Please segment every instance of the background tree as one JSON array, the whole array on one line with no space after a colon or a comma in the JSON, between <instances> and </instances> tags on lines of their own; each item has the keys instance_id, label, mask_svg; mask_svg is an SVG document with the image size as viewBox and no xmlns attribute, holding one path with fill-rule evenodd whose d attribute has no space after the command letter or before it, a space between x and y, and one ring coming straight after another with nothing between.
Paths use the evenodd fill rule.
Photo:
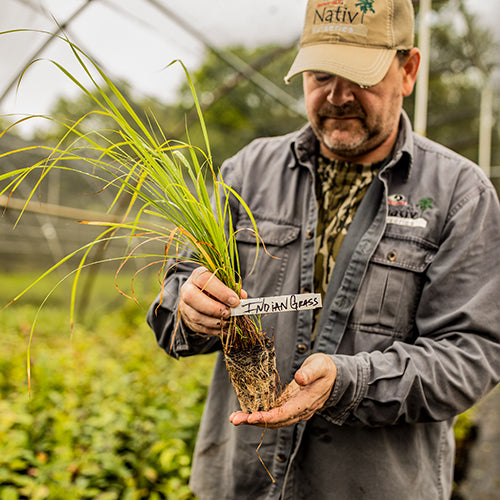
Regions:
<instances>
[{"instance_id":1,"label":"background tree","mask_svg":"<svg viewBox=\"0 0 500 500\"><path fill-rule=\"evenodd\" d=\"M495 40L492 32L481 27L477 19L465 11L461 0L433 1L433 7L429 80L428 119L427 136L441 143L478 163L479 112L482 92L486 74L492 74L495 68L499 68L499 47ZM493 128L491 165L500 165L500 137L497 128ZM412 120L414 115L414 94L405 101L405 108ZM494 103L494 116L498 117L500 106L500 94L496 92ZM469 18L470 26L465 25L464 12ZM420 20L417 14L417 27Z\"/></svg>"},{"instance_id":2,"label":"background tree","mask_svg":"<svg viewBox=\"0 0 500 500\"><path fill-rule=\"evenodd\" d=\"M300 78L295 80L289 85L285 84L284 78L296 54L295 43L293 48L283 48L271 45L250 50L243 47L233 47L230 51L247 62L274 87L288 94L295 100L294 107L284 104L271 95L267 94L246 78L229 67L212 53L208 53L202 65L192 76L201 100L209 130L215 162L219 164L247 144L254 138L277 135L295 130L306 123L305 112L302 105L302 86ZM183 85L180 90L180 106L184 107L187 114L192 106L188 85ZM192 137L197 137L195 132Z\"/></svg>"}]
</instances>

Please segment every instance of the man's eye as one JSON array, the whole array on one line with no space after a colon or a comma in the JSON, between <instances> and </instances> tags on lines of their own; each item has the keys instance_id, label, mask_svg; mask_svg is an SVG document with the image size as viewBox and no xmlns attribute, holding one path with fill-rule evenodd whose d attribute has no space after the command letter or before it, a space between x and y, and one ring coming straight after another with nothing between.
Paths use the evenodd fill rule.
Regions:
<instances>
[{"instance_id":1,"label":"man's eye","mask_svg":"<svg viewBox=\"0 0 500 500\"><path fill-rule=\"evenodd\" d=\"M315 80L319 83L322 83L327 82L334 76L328 73L314 73L313 75Z\"/></svg>"}]
</instances>

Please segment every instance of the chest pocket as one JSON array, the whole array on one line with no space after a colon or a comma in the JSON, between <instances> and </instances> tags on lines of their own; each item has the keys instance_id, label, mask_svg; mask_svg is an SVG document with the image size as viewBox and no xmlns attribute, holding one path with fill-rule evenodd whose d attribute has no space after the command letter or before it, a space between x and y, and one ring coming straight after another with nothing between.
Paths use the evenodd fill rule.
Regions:
<instances>
[{"instance_id":1,"label":"chest pocket","mask_svg":"<svg viewBox=\"0 0 500 500\"><path fill-rule=\"evenodd\" d=\"M240 220L237 226L235 238L237 242L243 286L251 296L274 295L279 295L282 290L287 268L290 263L290 256L297 258L299 252L293 252L291 246L299 244L300 228L291 225L281 224L269 220L257 219L256 221L259 233L259 245L258 254L256 259L257 246L254 232L248 229L252 227L250 221Z\"/></svg>"},{"instance_id":2,"label":"chest pocket","mask_svg":"<svg viewBox=\"0 0 500 500\"><path fill-rule=\"evenodd\" d=\"M425 271L434 258L437 248L424 240L417 238L386 234L380 243L371 259L350 319L350 326L356 330L360 331L383 334L405 340L411 340L414 330L415 315L425 278Z\"/></svg>"}]
</instances>

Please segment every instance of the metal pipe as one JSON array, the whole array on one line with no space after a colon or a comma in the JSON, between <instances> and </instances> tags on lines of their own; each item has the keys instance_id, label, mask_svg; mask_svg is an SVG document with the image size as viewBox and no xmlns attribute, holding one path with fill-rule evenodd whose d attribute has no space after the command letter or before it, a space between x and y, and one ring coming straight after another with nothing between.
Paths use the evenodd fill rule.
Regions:
<instances>
[{"instance_id":1,"label":"metal pipe","mask_svg":"<svg viewBox=\"0 0 500 500\"><path fill-rule=\"evenodd\" d=\"M93 0L86 0L86 2L82 5L64 22L60 25L58 25L58 29L52 33L50 35L49 39L39 47L29 59L23 65L21 69L8 84L0 97L0 104L5 99L17 82L25 70L28 65L34 60L40 56L51 42L58 37L61 32L87 7L88 7Z\"/></svg>"},{"instance_id":2,"label":"metal pipe","mask_svg":"<svg viewBox=\"0 0 500 500\"><path fill-rule=\"evenodd\" d=\"M488 80L482 91L481 98L480 120L479 139L479 165L489 178L491 175L491 140L493 124L493 114L492 110L493 106L493 87L490 80Z\"/></svg>"},{"instance_id":3,"label":"metal pipe","mask_svg":"<svg viewBox=\"0 0 500 500\"><path fill-rule=\"evenodd\" d=\"M429 63L430 61L430 13L432 9L431 4L431 0L421 0L419 12L419 26L418 45L422 54L422 58L416 85L415 108L414 129L416 133L426 136L427 120L428 98Z\"/></svg>"}]
</instances>

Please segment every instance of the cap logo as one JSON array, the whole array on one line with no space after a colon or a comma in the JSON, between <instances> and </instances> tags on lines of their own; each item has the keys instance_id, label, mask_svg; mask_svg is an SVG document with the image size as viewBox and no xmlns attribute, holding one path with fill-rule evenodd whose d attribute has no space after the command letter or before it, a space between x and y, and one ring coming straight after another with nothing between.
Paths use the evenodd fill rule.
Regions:
<instances>
[{"instance_id":1,"label":"cap logo","mask_svg":"<svg viewBox=\"0 0 500 500\"><path fill-rule=\"evenodd\" d=\"M375 13L373 6L374 0L359 0L354 4L360 11L354 11L343 5L344 0L331 0L333 1L322 2L317 5L314 13L314 17L312 29L313 34L323 33L354 34L365 37L367 36L367 29L363 25L365 13Z\"/></svg>"},{"instance_id":2,"label":"cap logo","mask_svg":"<svg viewBox=\"0 0 500 500\"><path fill-rule=\"evenodd\" d=\"M373 7L374 0L358 0L360 1L356 2L355 6L359 8L362 13L361 22L362 25L363 23L365 14L369 12L371 12L375 14L375 11Z\"/></svg>"}]
</instances>

